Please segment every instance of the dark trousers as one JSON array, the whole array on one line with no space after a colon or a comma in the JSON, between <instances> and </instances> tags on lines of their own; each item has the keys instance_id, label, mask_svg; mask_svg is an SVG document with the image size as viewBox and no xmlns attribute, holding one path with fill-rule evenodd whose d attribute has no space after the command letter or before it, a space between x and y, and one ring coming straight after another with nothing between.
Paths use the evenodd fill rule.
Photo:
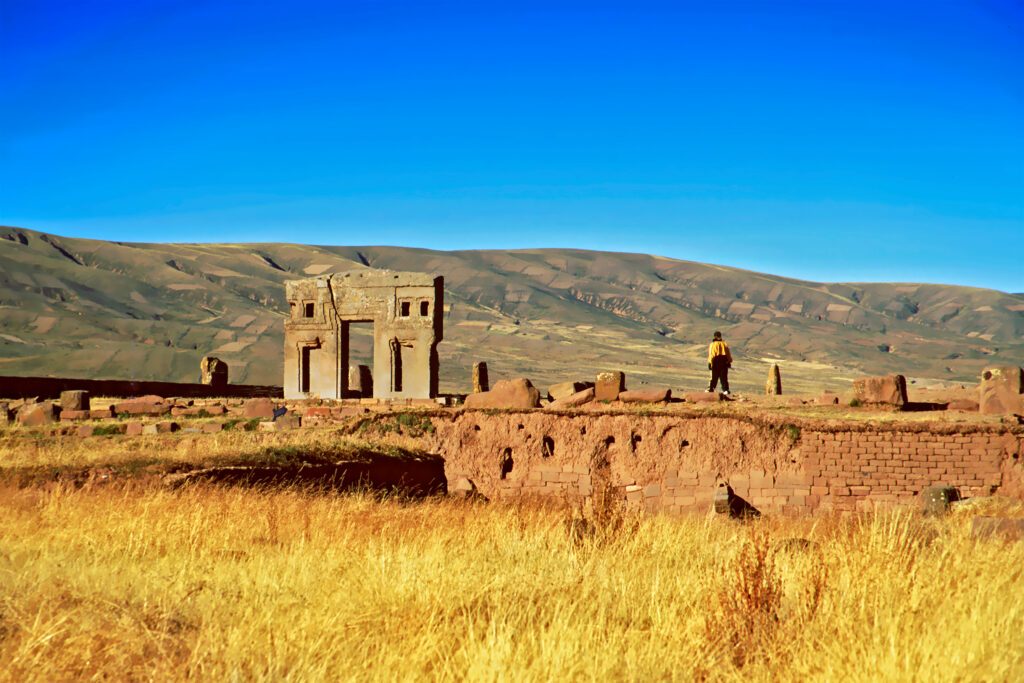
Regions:
<instances>
[{"instance_id":1,"label":"dark trousers","mask_svg":"<svg viewBox=\"0 0 1024 683\"><path fill-rule=\"evenodd\" d=\"M711 366L711 378L709 391L714 391L720 379L721 383L722 391L727 393L729 392L728 375L729 364L728 359L724 356L717 356L712 359Z\"/></svg>"}]
</instances>

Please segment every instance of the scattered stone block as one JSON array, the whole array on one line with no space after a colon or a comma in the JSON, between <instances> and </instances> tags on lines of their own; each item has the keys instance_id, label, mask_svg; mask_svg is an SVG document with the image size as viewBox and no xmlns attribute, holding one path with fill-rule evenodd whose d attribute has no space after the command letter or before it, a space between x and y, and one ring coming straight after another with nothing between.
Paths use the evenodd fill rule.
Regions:
<instances>
[{"instance_id":1,"label":"scattered stone block","mask_svg":"<svg viewBox=\"0 0 1024 683\"><path fill-rule=\"evenodd\" d=\"M213 390L225 389L228 383L228 367L227 363L215 357L203 357L201 364L201 383L210 386Z\"/></svg>"},{"instance_id":2,"label":"scattered stone block","mask_svg":"<svg viewBox=\"0 0 1024 683\"><path fill-rule=\"evenodd\" d=\"M88 411L90 408L90 392L82 390L65 391L60 393L60 405L62 410L73 411Z\"/></svg>"},{"instance_id":3,"label":"scattered stone block","mask_svg":"<svg viewBox=\"0 0 1024 683\"><path fill-rule=\"evenodd\" d=\"M223 423L215 422L207 423L202 425L201 429L203 433L217 433L223 431L224 426Z\"/></svg>"},{"instance_id":4,"label":"scattered stone block","mask_svg":"<svg viewBox=\"0 0 1024 683\"><path fill-rule=\"evenodd\" d=\"M684 394L684 400L688 402L697 403L716 403L725 400L725 398L723 394L716 392L688 392Z\"/></svg>"},{"instance_id":5,"label":"scattered stone block","mask_svg":"<svg viewBox=\"0 0 1024 683\"><path fill-rule=\"evenodd\" d=\"M349 366L348 385L349 395L354 398L373 397L373 383L372 372L369 366L360 364L353 364Z\"/></svg>"},{"instance_id":6,"label":"scattered stone block","mask_svg":"<svg viewBox=\"0 0 1024 683\"><path fill-rule=\"evenodd\" d=\"M270 421L261 421L258 426L260 431L264 431L273 432L299 428L302 424L300 417L295 415L286 415Z\"/></svg>"},{"instance_id":7,"label":"scattered stone block","mask_svg":"<svg viewBox=\"0 0 1024 683\"><path fill-rule=\"evenodd\" d=\"M115 417L114 405L111 405L104 408L90 408L90 419L107 419Z\"/></svg>"},{"instance_id":8,"label":"scattered stone block","mask_svg":"<svg viewBox=\"0 0 1024 683\"><path fill-rule=\"evenodd\" d=\"M904 406L907 402L906 377L897 374L877 377L859 378L854 380L854 397L863 403L883 403L898 406Z\"/></svg>"},{"instance_id":9,"label":"scattered stone block","mask_svg":"<svg viewBox=\"0 0 1024 683\"><path fill-rule=\"evenodd\" d=\"M921 494L922 513L929 515L941 516L949 512L950 504L960 500L960 495L957 487L945 486L931 486L925 488Z\"/></svg>"},{"instance_id":10,"label":"scattered stone block","mask_svg":"<svg viewBox=\"0 0 1024 683\"><path fill-rule=\"evenodd\" d=\"M527 378L517 378L498 381L490 391L468 395L465 402L465 407L469 409L530 409L540 407L540 393Z\"/></svg>"},{"instance_id":11,"label":"scattered stone block","mask_svg":"<svg viewBox=\"0 0 1024 683\"><path fill-rule=\"evenodd\" d=\"M472 377L473 383L473 393L480 393L490 391L487 362L478 361L473 364L473 373Z\"/></svg>"},{"instance_id":12,"label":"scattered stone block","mask_svg":"<svg viewBox=\"0 0 1024 683\"><path fill-rule=\"evenodd\" d=\"M1024 398L1022 394L1024 390L1024 368L1010 366L994 366L983 369L979 392L979 409L982 414L1011 414L1024 412Z\"/></svg>"},{"instance_id":13,"label":"scattered stone block","mask_svg":"<svg viewBox=\"0 0 1024 683\"><path fill-rule=\"evenodd\" d=\"M125 414L136 416L162 416L171 413L172 406L168 404L148 402L149 401L134 401L119 403L114 406L115 413L119 415Z\"/></svg>"},{"instance_id":14,"label":"scattered stone block","mask_svg":"<svg viewBox=\"0 0 1024 683\"><path fill-rule=\"evenodd\" d=\"M622 402L631 403L637 402L644 403L648 403L667 402L671 397L671 389L649 389L647 390L639 390L623 391L619 393L618 400Z\"/></svg>"},{"instance_id":15,"label":"scattered stone block","mask_svg":"<svg viewBox=\"0 0 1024 683\"><path fill-rule=\"evenodd\" d=\"M8 424L12 421L13 417L12 411L10 410L8 402L0 402L0 424Z\"/></svg>"},{"instance_id":16,"label":"scattered stone block","mask_svg":"<svg viewBox=\"0 0 1024 683\"><path fill-rule=\"evenodd\" d=\"M306 409L303 414L303 419L326 419L331 418L333 414L332 409L328 406L313 406Z\"/></svg>"},{"instance_id":17,"label":"scattered stone block","mask_svg":"<svg viewBox=\"0 0 1024 683\"><path fill-rule=\"evenodd\" d=\"M730 511L730 503L731 497L729 487L724 484L719 484L715 490L713 500L714 509L717 514L728 514Z\"/></svg>"},{"instance_id":18,"label":"scattered stone block","mask_svg":"<svg viewBox=\"0 0 1024 683\"><path fill-rule=\"evenodd\" d=\"M583 391L588 388L586 383L572 381L574 382L564 382L553 385L549 388L547 397L551 401L555 401Z\"/></svg>"},{"instance_id":19,"label":"scattered stone block","mask_svg":"<svg viewBox=\"0 0 1024 683\"><path fill-rule=\"evenodd\" d=\"M60 421L74 421L91 419L91 410L70 410L62 409L60 413Z\"/></svg>"},{"instance_id":20,"label":"scattered stone block","mask_svg":"<svg viewBox=\"0 0 1024 683\"><path fill-rule=\"evenodd\" d=\"M127 424L125 433L130 436L141 435L144 431L144 427L143 423L137 422L132 422Z\"/></svg>"},{"instance_id":21,"label":"scattered stone block","mask_svg":"<svg viewBox=\"0 0 1024 683\"><path fill-rule=\"evenodd\" d=\"M274 402L268 398L256 398L245 401L244 410L244 417L251 419L256 418L260 418L268 420L273 420L275 416L274 412L275 408Z\"/></svg>"},{"instance_id":22,"label":"scattered stone block","mask_svg":"<svg viewBox=\"0 0 1024 683\"><path fill-rule=\"evenodd\" d=\"M43 403L29 404L25 405L18 411L17 418L18 423L24 426L37 426L55 423L59 420L60 414L60 409L54 402L41 402Z\"/></svg>"},{"instance_id":23,"label":"scattered stone block","mask_svg":"<svg viewBox=\"0 0 1024 683\"><path fill-rule=\"evenodd\" d=\"M88 425L81 425L76 430L75 435L80 438L91 437L93 434L93 427Z\"/></svg>"},{"instance_id":24,"label":"scattered stone block","mask_svg":"<svg viewBox=\"0 0 1024 683\"><path fill-rule=\"evenodd\" d=\"M979 402L966 399L958 399L950 402L946 405L946 410L955 410L969 412L979 412Z\"/></svg>"},{"instance_id":25,"label":"scattered stone block","mask_svg":"<svg viewBox=\"0 0 1024 683\"><path fill-rule=\"evenodd\" d=\"M143 425L142 432L144 434L155 434L170 433L179 431L181 428L178 423L171 421L161 421L161 422Z\"/></svg>"},{"instance_id":26,"label":"scattered stone block","mask_svg":"<svg viewBox=\"0 0 1024 683\"><path fill-rule=\"evenodd\" d=\"M555 400L545 406L545 409L555 409L553 410L575 407L594 401L595 391L593 387L589 387L581 391L560 399Z\"/></svg>"},{"instance_id":27,"label":"scattered stone block","mask_svg":"<svg viewBox=\"0 0 1024 683\"><path fill-rule=\"evenodd\" d=\"M595 400L600 401L616 401L620 392L625 391L625 376L623 372L619 371L612 371L610 372L602 372L597 374L595 385Z\"/></svg>"},{"instance_id":28,"label":"scattered stone block","mask_svg":"<svg viewBox=\"0 0 1024 683\"><path fill-rule=\"evenodd\" d=\"M1001 538L1008 541L1017 541L1024 540L1024 519L999 518L978 516L974 518L971 525L971 535L976 538Z\"/></svg>"},{"instance_id":29,"label":"scattered stone block","mask_svg":"<svg viewBox=\"0 0 1024 683\"><path fill-rule=\"evenodd\" d=\"M766 385L766 395L781 395L782 393L781 375L780 370L777 364L772 364L771 368L770 368Z\"/></svg>"},{"instance_id":30,"label":"scattered stone block","mask_svg":"<svg viewBox=\"0 0 1024 683\"><path fill-rule=\"evenodd\" d=\"M829 393L825 393L825 394L818 396L814 399L814 403L818 405L837 405L839 402L838 396L834 394Z\"/></svg>"},{"instance_id":31,"label":"scattered stone block","mask_svg":"<svg viewBox=\"0 0 1024 683\"><path fill-rule=\"evenodd\" d=\"M478 490L474 482L468 478L464 477L460 477L449 491L449 495L454 498L470 501L485 501L486 499Z\"/></svg>"}]
</instances>

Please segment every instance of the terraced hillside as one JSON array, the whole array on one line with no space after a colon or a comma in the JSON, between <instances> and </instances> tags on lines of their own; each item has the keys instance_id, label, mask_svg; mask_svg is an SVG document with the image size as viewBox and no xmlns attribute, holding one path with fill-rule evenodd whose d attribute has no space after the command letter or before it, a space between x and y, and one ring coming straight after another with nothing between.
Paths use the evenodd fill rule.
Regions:
<instances>
[{"instance_id":1,"label":"terraced hillside","mask_svg":"<svg viewBox=\"0 0 1024 683\"><path fill-rule=\"evenodd\" d=\"M445 340L440 346L442 391L467 391L472 361L488 360L493 377L527 374L539 384L592 375L597 369L624 368L631 386L652 383L680 389L700 388L706 373L703 355L712 330L721 329L736 352L733 382L743 391L762 387L768 361L781 362L786 390L843 389L856 375L901 372L919 381L975 382L983 365L1024 363L1024 295L955 286L916 284L823 284L655 256L570 250L473 251L446 252L394 247L333 247L286 244L131 244L61 237L19 228L0 228L0 374L197 381L199 357L212 353L228 361L233 382L280 384L285 280L367 267L436 272L446 277ZM354 357L369 358L369 329L356 330Z\"/></svg>"}]
</instances>

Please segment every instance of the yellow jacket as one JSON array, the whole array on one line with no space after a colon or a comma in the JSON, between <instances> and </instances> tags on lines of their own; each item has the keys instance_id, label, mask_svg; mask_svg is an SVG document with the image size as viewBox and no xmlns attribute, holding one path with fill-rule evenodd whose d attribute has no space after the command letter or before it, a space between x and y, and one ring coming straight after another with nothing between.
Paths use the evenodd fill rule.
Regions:
<instances>
[{"instance_id":1,"label":"yellow jacket","mask_svg":"<svg viewBox=\"0 0 1024 683\"><path fill-rule=\"evenodd\" d=\"M723 341L716 340L710 344L708 354L708 363L710 364L713 358L719 356L725 356L730 364L732 360L728 345Z\"/></svg>"}]
</instances>

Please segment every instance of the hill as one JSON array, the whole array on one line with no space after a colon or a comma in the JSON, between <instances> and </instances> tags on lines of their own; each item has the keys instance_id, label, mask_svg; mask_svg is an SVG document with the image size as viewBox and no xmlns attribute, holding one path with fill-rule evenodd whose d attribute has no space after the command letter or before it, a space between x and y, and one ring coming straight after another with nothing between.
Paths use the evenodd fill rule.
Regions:
<instances>
[{"instance_id":1,"label":"hill","mask_svg":"<svg viewBox=\"0 0 1024 683\"><path fill-rule=\"evenodd\" d=\"M720 328L735 351L734 383L740 390L761 390L768 362L780 362L786 390L843 389L856 375L900 372L919 381L974 383L985 364L1024 364L1024 295L957 286L898 283L814 283L726 267L651 256L562 249L447 252L395 247L308 246L292 244L137 244L62 237L20 228L0 228L0 374L196 381L200 357L213 354L229 362L233 383L281 384L285 280L365 267L434 272L446 277L445 340L440 346L442 391L467 391L472 361L488 360L492 378L525 374L541 384L592 375L600 369L625 369L630 385L659 384L679 389L700 389L706 376L704 352L712 331ZM356 330L353 359L369 359L369 330Z\"/></svg>"}]
</instances>

